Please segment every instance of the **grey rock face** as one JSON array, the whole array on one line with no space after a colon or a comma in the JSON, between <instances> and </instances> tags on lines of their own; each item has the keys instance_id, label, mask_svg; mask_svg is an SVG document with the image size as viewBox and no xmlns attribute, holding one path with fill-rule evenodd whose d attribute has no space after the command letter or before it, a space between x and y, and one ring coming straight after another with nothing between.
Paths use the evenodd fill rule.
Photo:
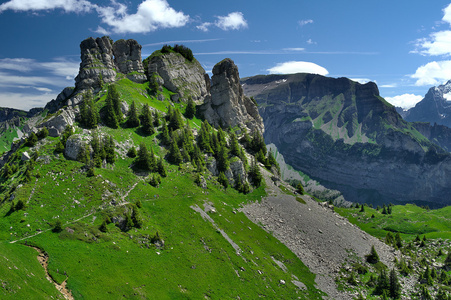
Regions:
<instances>
[{"instance_id":1,"label":"grey rock face","mask_svg":"<svg viewBox=\"0 0 451 300\"><path fill-rule=\"evenodd\" d=\"M91 37L85 40L80 44L81 54L81 61L79 73L75 79L77 89L81 89L96 88L100 86L100 75L102 76L102 80L106 83L115 81L116 75L116 71L114 71L115 66L113 58L113 51L112 42L108 37L104 36L104 37L95 39Z\"/></svg>"},{"instance_id":2,"label":"grey rock face","mask_svg":"<svg viewBox=\"0 0 451 300\"><path fill-rule=\"evenodd\" d=\"M138 44L138 42L134 40L130 39L126 41L121 39L115 42L113 46L114 61L116 65L119 72L127 75L129 79L136 82L141 83L145 82L147 78L145 76L141 58L141 50L142 46Z\"/></svg>"},{"instance_id":3,"label":"grey rock face","mask_svg":"<svg viewBox=\"0 0 451 300\"><path fill-rule=\"evenodd\" d=\"M205 71L197 60L189 61L181 55L177 53L168 53L163 55L154 57L149 61L148 68L148 75L155 73L160 77L161 77L162 85L172 92L178 93L179 97L186 100L189 94L193 99L195 101L202 102L209 93L209 78Z\"/></svg>"},{"instance_id":4,"label":"grey rock face","mask_svg":"<svg viewBox=\"0 0 451 300\"><path fill-rule=\"evenodd\" d=\"M416 106L408 110L406 118L407 121L416 122L428 122L432 124L436 123L440 125L444 125L451 128L451 104L450 100L451 92L451 80L445 84L430 88L423 100L416 104Z\"/></svg>"},{"instance_id":5,"label":"grey rock face","mask_svg":"<svg viewBox=\"0 0 451 300\"><path fill-rule=\"evenodd\" d=\"M246 90L261 104L260 112L265 122L265 142L275 144L288 164L320 181L325 187L341 191L347 200L355 202L366 202L375 204L426 201L431 207L450 203L451 184L448 179L451 175L451 156L437 147L435 151L426 151L435 147L425 139L420 140L420 134L408 129L410 125L403 121L393 108L384 104L374 85L361 85L346 79L325 78L317 75L297 74L251 78L243 82ZM353 144L345 140L352 134L362 138ZM328 118L324 111L332 107L338 107ZM344 138L336 138L346 128L348 135ZM372 138L372 142L363 140L365 136ZM331 126L336 126L335 131L329 132ZM349 127L350 122L356 125Z\"/></svg>"},{"instance_id":6,"label":"grey rock face","mask_svg":"<svg viewBox=\"0 0 451 300\"><path fill-rule=\"evenodd\" d=\"M74 134L69 137L66 143L64 155L69 159L74 160L78 159L77 158L77 156L80 151L81 147L88 145L92 138L93 137L78 134Z\"/></svg>"},{"instance_id":7,"label":"grey rock face","mask_svg":"<svg viewBox=\"0 0 451 300\"><path fill-rule=\"evenodd\" d=\"M73 109L69 108L63 110L62 111L61 109L57 115L52 117L48 120L44 122L39 126L42 127L47 127L50 136L59 136L60 133L65 129L67 125L73 125L75 121L75 114Z\"/></svg>"},{"instance_id":8,"label":"grey rock face","mask_svg":"<svg viewBox=\"0 0 451 300\"><path fill-rule=\"evenodd\" d=\"M252 132L256 130L263 132L264 128L263 121L258 113L258 109L255 103L250 99L244 95L240 82L238 68L231 59L225 59L213 67L212 83L210 91L211 95L199 109L209 123L215 126L221 126L225 128L229 127L241 126L246 128Z\"/></svg>"}]
</instances>

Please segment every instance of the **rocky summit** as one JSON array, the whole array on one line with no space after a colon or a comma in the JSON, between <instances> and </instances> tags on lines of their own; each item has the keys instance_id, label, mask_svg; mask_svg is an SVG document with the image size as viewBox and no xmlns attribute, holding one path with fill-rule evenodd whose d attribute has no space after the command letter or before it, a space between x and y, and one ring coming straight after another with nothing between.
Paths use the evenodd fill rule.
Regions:
<instances>
[{"instance_id":1,"label":"rocky summit","mask_svg":"<svg viewBox=\"0 0 451 300\"><path fill-rule=\"evenodd\" d=\"M417 130L414 125L403 120L393 107L380 97L377 87L374 83L361 84L345 78L331 78L310 74L297 74L293 75L279 75L257 76L243 79L242 83L245 94L255 97L265 124L265 143L274 143L290 165L317 179L328 187L342 191L346 199L355 202L387 203L418 202L429 202L432 206L437 205L450 204L449 194L451 190L451 184L447 179L451 174L451 157L440 147L429 140Z\"/></svg>"}]
</instances>

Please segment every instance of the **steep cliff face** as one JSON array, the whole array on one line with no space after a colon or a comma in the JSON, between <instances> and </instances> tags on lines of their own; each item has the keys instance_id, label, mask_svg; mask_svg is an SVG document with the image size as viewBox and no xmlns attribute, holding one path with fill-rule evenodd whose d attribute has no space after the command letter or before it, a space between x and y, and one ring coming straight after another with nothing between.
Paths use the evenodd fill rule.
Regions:
<instances>
[{"instance_id":1,"label":"steep cliff face","mask_svg":"<svg viewBox=\"0 0 451 300\"><path fill-rule=\"evenodd\" d=\"M210 80L205 71L197 60L189 61L180 54L171 52L172 53L153 55L149 57L148 66L148 75L157 74L161 79L161 84L172 92L177 93L178 97L186 101L188 96L192 97L195 102L202 103L209 93L210 84Z\"/></svg>"},{"instance_id":2,"label":"steep cliff face","mask_svg":"<svg viewBox=\"0 0 451 300\"><path fill-rule=\"evenodd\" d=\"M146 79L141 58L141 46L134 40L119 40L114 43L109 37L105 37L95 39L91 37L81 42L80 46L81 54L80 72L75 79L76 83L76 89L81 90L100 87L101 81L105 83L115 82L118 72L128 76L132 80L143 83Z\"/></svg>"},{"instance_id":3,"label":"steep cliff face","mask_svg":"<svg viewBox=\"0 0 451 300\"><path fill-rule=\"evenodd\" d=\"M443 204L451 202L448 195L451 190L451 185L446 178L451 177L451 158L440 148L430 142L409 123L402 120L393 107L384 101L379 95L376 84L363 85L344 78L334 79L312 74L297 74L295 75L275 75L254 77L242 80L245 93L250 96L254 96L259 104L261 114L264 120L266 130L264 135L266 143L274 143L290 165L318 179L328 187L341 190L347 200L358 202L370 202L375 203L424 201Z\"/></svg>"},{"instance_id":4,"label":"steep cliff face","mask_svg":"<svg viewBox=\"0 0 451 300\"><path fill-rule=\"evenodd\" d=\"M408 121L428 122L432 124L436 123L440 125L444 125L451 128L451 81L449 81L445 84L430 88L428 92L425 96L423 100L416 104L416 106L410 109L407 113L405 119Z\"/></svg>"},{"instance_id":5,"label":"steep cliff face","mask_svg":"<svg viewBox=\"0 0 451 300\"><path fill-rule=\"evenodd\" d=\"M264 128L263 122L258 112L256 104L249 98L244 95L240 82L238 68L231 59L225 59L214 66L213 71L211 90L211 97L207 98L204 104L200 107L200 111L209 122L217 127L219 125L225 128L229 127L241 126L245 127L252 132L256 130L263 132Z\"/></svg>"}]
</instances>

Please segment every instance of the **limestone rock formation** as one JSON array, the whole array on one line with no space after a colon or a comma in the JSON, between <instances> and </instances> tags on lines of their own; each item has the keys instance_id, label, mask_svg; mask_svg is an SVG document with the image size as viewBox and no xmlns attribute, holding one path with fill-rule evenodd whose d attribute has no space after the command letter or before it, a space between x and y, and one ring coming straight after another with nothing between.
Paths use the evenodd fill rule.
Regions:
<instances>
[{"instance_id":1,"label":"limestone rock formation","mask_svg":"<svg viewBox=\"0 0 451 300\"><path fill-rule=\"evenodd\" d=\"M95 39L91 37L85 40L80 44L81 54L81 59L80 70L75 80L77 90L94 89L99 88L101 81L108 83L115 81L118 72L128 76L131 80L142 83L146 80L141 58L141 46L134 40L119 40L114 43L109 37L105 37Z\"/></svg>"},{"instance_id":2,"label":"limestone rock formation","mask_svg":"<svg viewBox=\"0 0 451 300\"><path fill-rule=\"evenodd\" d=\"M75 79L76 83L76 88L81 90L99 87L102 79L104 83L109 83L115 81L116 75L113 51L112 40L108 37L104 36L104 37L95 39L91 37L81 42L80 46L81 52L81 60L79 73Z\"/></svg>"},{"instance_id":3,"label":"limestone rock formation","mask_svg":"<svg viewBox=\"0 0 451 300\"><path fill-rule=\"evenodd\" d=\"M172 92L177 93L179 98L187 100L188 95L192 97L195 102L202 103L204 99L209 93L210 81L208 75L197 60L189 61L179 53L166 53L166 54L150 57L148 64L148 73L150 77L154 73L158 75L159 83Z\"/></svg>"},{"instance_id":4,"label":"limestone rock formation","mask_svg":"<svg viewBox=\"0 0 451 300\"><path fill-rule=\"evenodd\" d=\"M142 46L135 40L130 39L126 40L121 39L115 42L113 46L114 61L118 71L121 73L126 74L129 79L133 81L141 83L146 81L146 77L144 73L144 69L142 63L141 54L141 50Z\"/></svg>"},{"instance_id":5,"label":"limestone rock formation","mask_svg":"<svg viewBox=\"0 0 451 300\"><path fill-rule=\"evenodd\" d=\"M67 109L62 109L54 116L53 116L48 120L42 123L39 127L46 127L49 131L49 135L53 137L59 136L64 129L65 129L67 125L73 125L75 121L75 111L71 108L65 108Z\"/></svg>"},{"instance_id":6,"label":"limestone rock formation","mask_svg":"<svg viewBox=\"0 0 451 300\"><path fill-rule=\"evenodd\" d=\"M264 128L263 121L258 113L257 105L249 98L244 95L243 90L240 83L240 79L238 69L234 62L230 59L225 59L214 66L213 71L212 82L210 91L211 95L199 109L209 123L215 126L221 126L225 128L229 127L241 126L246 128L252 132L256 130L263 132Z\"/></svg>"}]
</instances>

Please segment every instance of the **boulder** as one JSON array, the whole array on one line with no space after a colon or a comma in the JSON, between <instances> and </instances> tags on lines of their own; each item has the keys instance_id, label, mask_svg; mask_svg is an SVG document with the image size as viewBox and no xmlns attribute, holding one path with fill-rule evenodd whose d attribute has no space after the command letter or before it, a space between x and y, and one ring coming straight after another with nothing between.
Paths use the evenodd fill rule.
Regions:
<instances>
[{"instance_id":1,"label":"boulder","mask_svg":"<svg viewBox=\"0 0 451 300\"><path fill-rule=\"evenodd\" d=\"M67 125L73 125L75 121L75 114L73 110L69 108L63 110L61 109L56 116L51 117L50 119L44 122L40 125L41 129L43 127L47 127L49 130L49 136L50 134L50 129L52 129L52 136L56 135L55 128L58 132L57 136L65 129Z\"/></svg>"},{"instance_id":2,"label":"boulder","mask_svg":"<svg viewBox=\"0 0 451 300\"><path fill-rule=\"evenodd\" d=\"M264 129L263 121L258 112L257 105L249 98L244 95L240 82L238 68L231 59L225 59L214 66L213 71L212 82L210 92L211 96L207 98L205 102L199 109L202 115L206 118L208 122L216 127L221 126L225 128L238 126L244 128L252 132L256 130L263 133Z\"/></svg>"},{"instance_id":3,"label":"boulder","mask_svg":"<svg viewBox=\"0 0 451 300\"><path fill-rule=\"evenodd\" d=\"M89 144L93 137L79 134L75 134L70 136L67 140L64 153L65 157L72 160L76 160L82 146L84 146L89 145Z\"/></svg>"}]
</instances>

